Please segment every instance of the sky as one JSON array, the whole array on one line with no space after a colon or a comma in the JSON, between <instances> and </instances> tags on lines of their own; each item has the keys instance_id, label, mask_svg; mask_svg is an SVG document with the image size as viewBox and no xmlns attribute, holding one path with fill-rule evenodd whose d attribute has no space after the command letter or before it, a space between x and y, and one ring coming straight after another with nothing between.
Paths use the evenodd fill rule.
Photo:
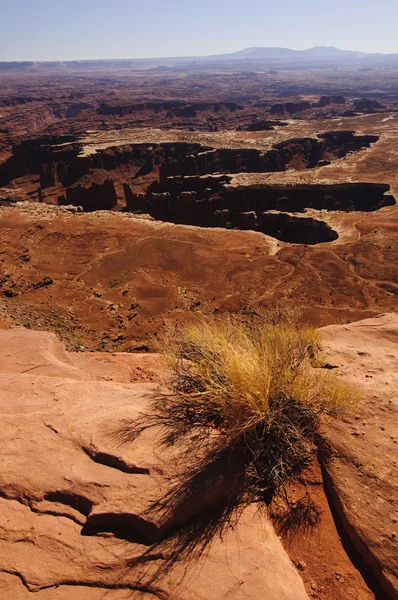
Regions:
<instances>
[{"instance_id":1,"label":"sky","mask_svg":"<svg viewBox=\"0 0 398 600\"><path fill-rule=\"evenodd\" d=\"M157 0L0 0L0 61L25 60L68 60L114 58L133 58L179 56L198 56L232 52L254 46L273 46L303 49L315 46L335 46L342 49L370 52L398 52L398 0L388 0L288 0Z\"/></svg>"}]
</instances>

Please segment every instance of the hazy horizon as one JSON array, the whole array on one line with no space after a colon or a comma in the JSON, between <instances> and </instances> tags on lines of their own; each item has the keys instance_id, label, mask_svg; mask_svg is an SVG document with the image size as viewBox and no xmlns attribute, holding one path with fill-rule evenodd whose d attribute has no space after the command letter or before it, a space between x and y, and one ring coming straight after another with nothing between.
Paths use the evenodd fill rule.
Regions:
<instances>
[{"instance_id":1,"label":"hazy horizon","mask_svg":"<svg viewBox=\"0 0 398 600\"><path fill-rule=\"evenodd\" d=\"M114 0L111 4L102 0L71 0L62 7L49 0L15 0L13 4L0 0L2 19L0 42L0 61L53 61L185 57L203 56L232 53L249 47L275 47L303 50L318 46L332 46L345 50L372 53L398 53L398 42L395 30L395 22L398 17L398 4L390 0L379 0L376 12L374 3L358 0L335 0L332 7L313 0L308 0L299 8L296 1L286 0L282 9L270 2L259 0L247 0L244 4L217 0L203 0L198 7L180 0L168 1L153 0L149 5L135 0Z\"/></svg>"},{"instance_id":2,"label":"hazy horizon","mask_svg":"<svg viewBox=\"0 0 398 600\"><path fill-rule=\"evenodd\" d=\"M251 49L250 47L246 48L237 48L229 52L220 52L215 54L193 55L184 54L184 55L141 56L140 57L134 56L123 56L125 57L117 56L112 57L104 56L99 56L95 58L90 57L78 58L50 59L52 58L44 59L25 58L23 59L14 59L4 60L0 58L0 61L7 62L62 62L85 61L99 61L136 60L149 60L181 58L193 59L198 58L203 58L220 55L220 56ZM260 47L254 46L251 48L268 48L288 50L301 51L311 50L316 47L308 48L288 48L280 46L276 46ZM352 51L351 49L343 48L337 48L335 49L346 51ZM365 52L360 50L356 50L352 52Z\"/></svg>"},{"instance_id":3,"label":"hazy horizon","mask_svg":"<svg viewBox=\"0 0 398 600\"><path fill-rule=\"evenodd\" d=\"M310 48L289 48L281 46L252 46L254 47L241 48L237 48L229 52L225 52L221 51L215 54L193 55L183 54L185 55L139 56L123 56L125 57L117 56L111 57L105 56L93 58L87 57L82 58L46 59L35 59L31 58L7 60L2 62L63 62L86 61L95 61L142 60L155 60L184 58L188 59L203 58L215 56L220 56L232 54L246 50L261 48L268 48L284 50L291 50L301 52L315 49L316 48L334 48L346 52L350 52L367 53L362 50L353 50L349 48L338 48L334 46L314 46ZM373 53L376 54L398 54L398 50L396 53Z\"/></svg>"}]
</instances>

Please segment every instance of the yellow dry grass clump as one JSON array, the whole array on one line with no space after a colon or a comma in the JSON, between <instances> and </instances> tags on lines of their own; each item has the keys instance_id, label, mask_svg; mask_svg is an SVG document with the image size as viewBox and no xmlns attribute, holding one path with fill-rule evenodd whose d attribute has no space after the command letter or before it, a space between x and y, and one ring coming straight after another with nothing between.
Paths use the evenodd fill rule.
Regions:
<instances>
[{"instance_id":1,"label":"yellow dry grass clump","mask_svg":"<svg viewBox=\"0 0 398 600\"><path fill-rule=\"evenodd\" d=\"M309 463L316 449L315 442L322 416L326 414L337 416L357 403L360 398L359 390L341 381L331 371L321 368L321 339L315 328L288 319L278 323L264 322L258 327L244 325L230 319L220 322L192 324L170 334L165 345L165 353L171 372L172 396L157 404L157 416L168 432L166 442L172 444L190 438L207 444L212 432L216 434L218 448L230 448L232 453L240 452L246 465L250 482L262 490L278 490L286 479L300 473Z\"/></svg>"},{"instance_id":2,"label":"yellow dry grass clump","mask_svg":"<svg viewBox=\"0 0 398 600\"><path fill-rule=\"evenodd\" d=\"M192 409L214 414L216 424L232 439L260 423L275 403L297 401L317 413L337 414L355 404L360 397L357 390L340 381L331 372L312 366L320 361L321 343L319 334L313 327L293 325L289 323L273 325L266 324L255 330L229 320L221 323L201 323L188 326L168 340L165 353L173 374L173 386L179 396L184 396L191 404Z\"/></svg>"},{"instance_id":3,"label":"yellow dry grass clump","mask_svg":"<svg viewBox=\"0 0 398 600\"><path fill-rule=\"evenodd\" d=\"M177 470L171 481L175 483L166 494L149 509L149 514L175 514L201 497L215 498L213 507L180 531L183 552L203 551L215 534L221 535L226 528L236 523L244 506L253 502L269 506L278 506L276 513L285 523L311 525L317 522L318 512L308 491L303 498L290 503L286 481L299 477L314 458L320 446L324 449L320 428L324 415L339 416L356 405L360 399L360 391L342 381L329 369L323 368L321 338L313 327L300 324L296 312L278 309L261 316L258 325L243 324L231 317L209 323L199 322L170 330L164 340L163 352L169 368L168 391L162 390L153 400L151 411L125 426L120 433L125 441L132 441L149 428L156 428L162 445L179 447L176 463Z\"/></svg>"}]
</instances>

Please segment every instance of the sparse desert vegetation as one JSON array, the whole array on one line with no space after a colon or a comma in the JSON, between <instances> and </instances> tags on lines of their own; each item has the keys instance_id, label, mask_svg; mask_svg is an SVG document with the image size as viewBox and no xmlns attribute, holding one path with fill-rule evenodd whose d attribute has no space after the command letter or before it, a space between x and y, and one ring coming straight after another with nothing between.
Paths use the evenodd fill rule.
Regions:
<instances>
[{"instance_id":1,"label":"sparse desert vegetation","mask_svg":"<svg viewBox=\"0 0 398 600\"><path fill-rule=\"evenodd\" d=\"M317 331L309 325L304 325L287 318L275 324L266 319L255 328L227 318L221 321L199 322L176 329L166 337L165 353L171 373L171 393L156 400L154 413L150 417L151 423L164 426L166 432L163 441L166 445L184 444L185 452L193 452L192 460L204 448L210 448L210 453L229 452L234 456L240 453L244 465L248 501L264 496L271 497L280 491L287 479L299 475L310 462L316 450L315 441L322 419L326 415L338 416L351 410L359 404L361 393L359 389L339 380L333 372L320 368L321 340Z\"/></svg>"},{"instance_id":2,"label":"sparse desert vegetation","mask_svg":"<svg viewBox=\"0 0 398 600\"><path fill-rule=\"evenodd\" d=\"M397 514L397 437L398 335L397 302L398 129L397 56L363 55L323 47L301 52L256 48L216 58L95 61L0 63L0 362L2 435L0 439L0 599L26 600L34 593L49 600L119 600L153 597L166 600L396 600L398 591Z\"/></svg>"}]
</instances>

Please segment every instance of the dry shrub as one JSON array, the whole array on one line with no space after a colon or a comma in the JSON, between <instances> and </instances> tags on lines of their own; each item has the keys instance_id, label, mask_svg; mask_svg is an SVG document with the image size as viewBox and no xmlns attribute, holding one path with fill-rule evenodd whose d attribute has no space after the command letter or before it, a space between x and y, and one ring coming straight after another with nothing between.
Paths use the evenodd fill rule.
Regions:
<instances>
[{"instance_id":1,"label":"dry shrub","mask_svg":"<svg viewBox=\"0 0 398 600\"><path fill-rule=\"evenodd\" d=\"M274 311L258 325L243 324L229 318L221 322L197 323L170 330L164 341L164 352L170 372L168 393L161 393L154 399L151 412L128 424L117 433L121 443L131 442L145 430L154 427L161 433L161 444L178 447L176 471L170 478L168 490L147 509L147 517L175 523L147 553L153 552L155 548L166 557L156 577L168 572L183 559L197 559L210 545L215 536L222 537L227 529L236 525L245 506L256 501L260 507L275 502L281 527L296 532L316 524L319 512L308 494L291 504L285 481L290 478L298 478L311 461L322 439L318 432L324 414L338 416L358 402L359 392L341 381L333 373L320 367L321 340L315 329L299 323L292 311L287 314Z\"/></svg>"},{"instance_id":2,"label":"dry shrub","mask_svg":"<svg viewBox=\"0 0 398 600\"><path fill-rule=\"evenodd\" d=\"M156 419L166 427L165 443L172 444L183 442L195 453L208 445L223 450L228 448L235 454L237 449L244 458L248 490L251 497L260 494L278 492L286 479L300 473L309 463L315 451L314 441L322 416L326 414L338 415L359 401L358 390L340 381L333 373L312 366L319 363L321 344L319 335L313 327L298 324L289 319L275 323L265 321L260 327L252 328L228 319L220 323L200 323L187 326L170 334L165 345L165 352L171 372L172 395L163 398L156 403Z\"/></svg>"}]
</instances>

